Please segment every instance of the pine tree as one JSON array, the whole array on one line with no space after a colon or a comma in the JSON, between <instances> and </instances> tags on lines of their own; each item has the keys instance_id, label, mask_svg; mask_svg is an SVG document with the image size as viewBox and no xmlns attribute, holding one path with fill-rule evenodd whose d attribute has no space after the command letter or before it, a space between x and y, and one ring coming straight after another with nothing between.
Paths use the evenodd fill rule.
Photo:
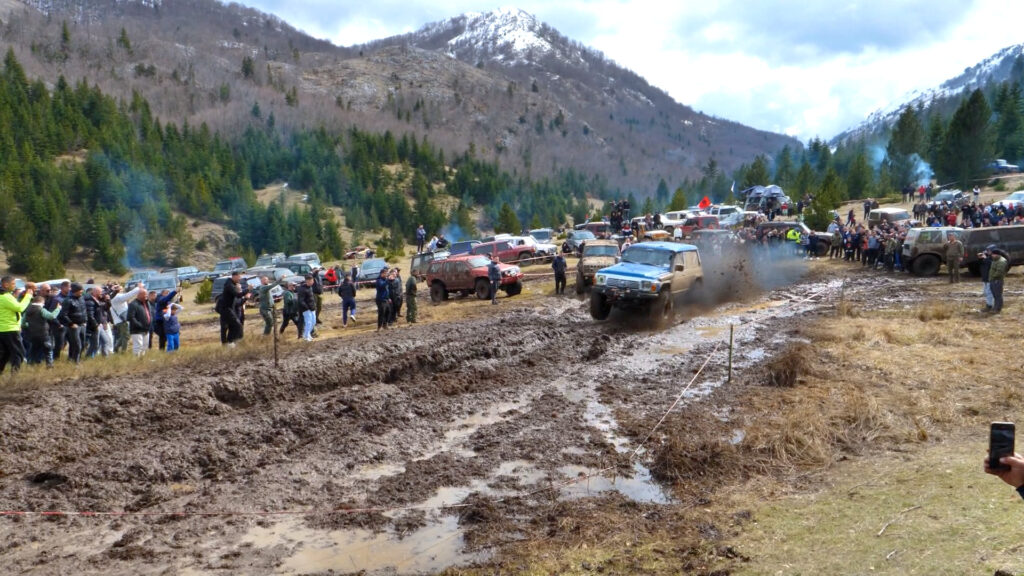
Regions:
<instances>
[{"instance_id":1,"label":"pine tree","mask_svg":"<svg viewBox=\"0 0 1024 576\"><path fill-rule=\"evenodd\" d=\"M890 173L900 187L917 182L921 176L918 160L924 141L923 130L916 112L909 106L903 109L892 132L886 151L886 162Z\"/></svg>"},{"instance_id":2,"label":"pine tree","mask_svg":"<svg viewBox=\"0 0 1024 576\"><path fill-rule=\"evenodd\" d=\"M985 176L987 160L991 158L991 145L989 135L989 121L991 110L981 90L977 88L967 100L963 101L951 119L944 144L936 170L943 180L953 180L965 189L969 188L973 180Z\"/></svg>"},{"instance_id":3,"label":"pine tree","mask_svg":"<svg viewBox=\"0 0 1024 576\"><path fill-rule=\"evenodd\" d=\"M846 189L849 199L858 199L867 197L872 189L873 179L873 172L868 162L865 151L862 149L856 156L849 170L846 180Z\"/></svg>"},{"instance_id":4,"label":"pine tree","mask_svg":"<svg viewBox=\"0 0 1024 576\"><path fill-rule=\"evenodd\" d=\"M832 220L832 211L838 207L844 195L844 191L842 187L842 182L835 170L828 168L822 180L822 184L805 212L805 223L813 230L824 230Z\"/></svg>"},{"instance_id":5,"label":"pine tree","mask_svg":"<svg viewBox=\"0 0 1024 576\"><path fill-rule=\"evenodd\" d=\"M682 187L679 187L674 193L669 208L670 211L683 210L688 206L686 195Z\"/></svg>"},{"instance_id":6,"label":"pine tree","mask_svg":"<svg viewBox=\"0 0 1024 576\"><path fill-rule=\"evenodd\" d=\"M506 201L501 206L495 228L495 233L506 233L517 234L523 229L520 221L514 211Z\"/></svg>"},{"instance_id":7,"label":"pine tree","mask_svg":"<svg viewBox=\"0 0 1024 576\"><path fill-rule=\"evenodd\" d=\"M746 189L758 185L765 186L771 183L771 179L768 167L767 159L762 155L758 155L750 166L746 171L742 180L742 189Z\"/></svg>"}]
</instances>

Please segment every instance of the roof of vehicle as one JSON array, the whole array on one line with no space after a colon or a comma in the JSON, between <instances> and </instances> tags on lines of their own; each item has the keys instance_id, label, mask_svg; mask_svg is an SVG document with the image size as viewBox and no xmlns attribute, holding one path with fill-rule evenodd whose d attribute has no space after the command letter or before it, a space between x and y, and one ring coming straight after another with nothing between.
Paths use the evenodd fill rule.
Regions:
<instances>
[{"instance_id":1,"label":"roof of vehicle","mask_svg":"<svg viewBox=\"0 0 1024 576\"><path fill-rule=\"evenodd\" d=\"M895 207L884 207L880 208L872 209L869 213L886 213L910 213L907 209Z\"/></svg>"},{"instance_id":2,"label":"roof of vehicle","mask_svg":"<svg viewBox=\"0 0 1024 576\"><path fill-rule=\"evenodd\" d=\"M630 248L641 248L667 251L675 253L694 251L698 251L697 247L689 244L661 241L656 241L652 242L644 242L631 245Z\"/></svg>"},{"instance_id":3,"label":"roof of vehicle","mask_svg":"<svg viewBox=\"0 0 1024 576\"><path fill-rule=\"evenodd\" d=\"M596 239L592 241L586 243L586 247L601 246L614 246L618 247L618 242L614 240L604 239Z\"/></svg>"},{"instance_id":4,"label":"roof of vehicle","mask_svg":"<svg viewBox=\"0 0 1024 576\"><path fill-rule=\"evenodd\" d=\"M733 231L728 229L722 228L704 228L702 229L694 230L691 234L696 236L715 235L733 235Z\"/></svg>"}]
</instances>

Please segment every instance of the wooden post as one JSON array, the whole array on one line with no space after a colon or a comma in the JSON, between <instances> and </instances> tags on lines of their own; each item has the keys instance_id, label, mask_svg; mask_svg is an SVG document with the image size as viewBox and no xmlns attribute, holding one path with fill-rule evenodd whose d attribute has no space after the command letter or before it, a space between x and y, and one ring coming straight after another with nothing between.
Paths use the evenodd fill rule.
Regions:
<instances>
[{"instance_id":1,"label":"wooden post","mask_svg":"<svg viewBox=\"0 0 1024 576\"><path fill-rule=\"evenodd\" d=\"M733 366L733 358L734 336L734 325L730 324L729 352L728 357L728 375L727 382L731 383L732 378Z\"/></svg>"},{"instance_id":2,"label":"wooden post","mask_svg":"<svg viewBox=\"0 0 1024 576\"><path fill-rule=\"evenodd\" d=\"M278 342L277 315L277 309L275 305L272 309L273 342L274 360L274 365L277 369L279 365Z\"/></svg>"}]
</instances>

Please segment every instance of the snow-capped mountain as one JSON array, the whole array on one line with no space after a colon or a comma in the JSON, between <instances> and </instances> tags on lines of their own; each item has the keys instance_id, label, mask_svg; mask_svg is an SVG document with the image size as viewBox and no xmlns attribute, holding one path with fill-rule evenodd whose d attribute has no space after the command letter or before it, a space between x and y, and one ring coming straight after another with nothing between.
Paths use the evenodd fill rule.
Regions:
<instances>
[{"instance_id":1,"label":"snow-capped mountain","mask_svg":"<svg viewBox=\"0 0 1024 576\"><path fill-rule=\"evenodd\" d=\"M899 116L900 112L909 105L915 108L920 106L927 107L933 102L954 98L978 88L991 81L999 82L1008 79L1018 59L1024 57L1024 44L1017 44L1003 49L973 66L964 70L962 74L945 81L937 87L912 91L896 103L872 113L859 125L840 134L833 139L835 143L879 132L893 125Z\"/></svg>"}]
</instances>

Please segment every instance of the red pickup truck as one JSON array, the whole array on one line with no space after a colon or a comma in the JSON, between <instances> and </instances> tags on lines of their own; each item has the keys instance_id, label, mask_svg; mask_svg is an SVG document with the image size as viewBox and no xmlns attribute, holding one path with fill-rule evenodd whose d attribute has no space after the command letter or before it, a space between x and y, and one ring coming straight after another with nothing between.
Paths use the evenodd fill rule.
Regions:
<instances>
[{"instance_id":1,"label":"red pickup truck","mask_svg":"<svg viewBox=\"0 0 1024 576\"><path fill-rule=\"evenodd\" d=\"M442 260L431 262L426 273L426 282L429 287L431 300L436 303L447 299L450 293L457 292L467 295L475 293L478 299L486 299L490 297L490 284L488 280L488 267L490 259L481 255L461 255ZM499 263L499 267L502 276L500 288L510 296L518 295L522 290L522 282L523 274L518 266Z\"/></svg>"}]
</instances>

